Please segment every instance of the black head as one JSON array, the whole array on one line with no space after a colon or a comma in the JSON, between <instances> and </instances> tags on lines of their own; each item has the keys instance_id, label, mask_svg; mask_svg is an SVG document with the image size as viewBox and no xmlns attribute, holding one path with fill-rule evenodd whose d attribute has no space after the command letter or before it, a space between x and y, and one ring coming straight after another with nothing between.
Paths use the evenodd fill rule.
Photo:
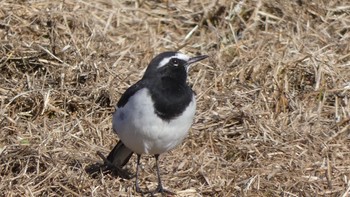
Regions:
<instances>
[{"instance_id":1,"label":"black head","mask_svg":"<svg viewBox=\"0 0 350 197\"><path fill-rule=\"evenodd\" d=\"M170 51L168 52L164 52L156 56L150 63L144 75L144 78L170 78L175 79L178 81L186 82L187 74L188 69L190 64L204 59L208 57L207 55L197 56L192 58L186 55L179 52L174 52Z\"/></svg>"},{"instance_id":2,"label":"black head","mask_svg":"<svg viewBox=\"0 0 350 197\"><path fill-rule=\"evenodd\" d=\"M142 80L145 85L149 90L153 101L154 101L155 113L164 120L170 120L180 115L193 100L193 92L191 88L186 84L187 72L190 64L209 57L205 55L201 56L197 56L192 58L179 52L165 52L156 56L150 63L146 71Z\"/></svg>"}]
</instances>

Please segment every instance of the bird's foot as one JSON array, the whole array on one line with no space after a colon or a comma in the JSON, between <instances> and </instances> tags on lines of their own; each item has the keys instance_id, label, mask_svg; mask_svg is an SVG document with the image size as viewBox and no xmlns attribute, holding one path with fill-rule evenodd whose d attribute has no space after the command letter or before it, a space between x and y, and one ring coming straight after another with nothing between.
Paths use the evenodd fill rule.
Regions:
<instances>
[{"instance_id":1,"label":"bird's foot","mask_svg":"<svg viewBox=\"0 0 350 197\"><path fill-rule=\"evenodd\" d=\"M177 194L173 192L164 188L163 187L162 185L158 185L156 189L153 191L151 193L152 196L157 193L161 193L163 195L167 195L165 196L169 195L173 195Z\"/></svg>"},{"instance_id":2,"label":"bird's foot","mask_svg":"<svg viewBox=\"0 0 350 197\"><path fill-rule=\"evenodd\" d=\"M137 184L135 190L138 194L139 193L143 194L144 193Z\"/></svg>"},{"instance_id":3,"label":"bird's foot","mask_svg":"<svg viewBox=\"0 0 350 197\"><path fill-rule=\"evenodd\" d=\"M151 192L146 192L142 191L138 183L136 183L135 186L135 191L140 194L141 194L142 197L146 194L149 194Z\"/></svg>"},{"instance_id":4,"label":"bird's foot","mask_svg":"<svg viewBox=\"0 0 350 197\"><path fill-rule=\"evenodd\" d=\"M167 195L172 196L177 194L169 190L163 188L162 186L158 185L156 189L153 191L142 191L138 185L138 183L135 187L135 190L136 192L141 194L142 196L147 195L153 196L158 193L161 193L163 197L164 196L169 196Z\"/></svg>"}]
</instances>

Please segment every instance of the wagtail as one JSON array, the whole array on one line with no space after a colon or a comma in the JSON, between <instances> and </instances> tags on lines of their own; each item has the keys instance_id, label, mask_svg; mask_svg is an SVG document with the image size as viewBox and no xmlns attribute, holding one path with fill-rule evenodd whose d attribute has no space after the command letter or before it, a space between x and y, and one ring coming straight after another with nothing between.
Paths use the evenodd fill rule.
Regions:
<instances>
[{"instance_id":1,"label":"wagtail","mask_svg":"<svg viewBox=\"0 0 350 197\"><path fill-rule=\"evenodd\" d=\"M196 107L195 95L191 88L186 82L189 68L190 65L208 57L207 55L202 55L194 57L190 57L179 52L163 52L155 57L148 66L141 80L140 80L126 90L116 105L116 110L113 115L113 119L112 124L114 132L119 136L120 140L108 156L107 160L114 165L118 167L124 166L128 161L134 152L137 156L137 162L135 186L136 192L142 193L138 181L138 177L141 154L153 154L156 160L156 165L158 180L158 186L153 193L162 192L167 192L162 185L159 169L158 159L160 154L168 151L180 144L187 135L194 118Z\"/></svg>"}]
</instances>

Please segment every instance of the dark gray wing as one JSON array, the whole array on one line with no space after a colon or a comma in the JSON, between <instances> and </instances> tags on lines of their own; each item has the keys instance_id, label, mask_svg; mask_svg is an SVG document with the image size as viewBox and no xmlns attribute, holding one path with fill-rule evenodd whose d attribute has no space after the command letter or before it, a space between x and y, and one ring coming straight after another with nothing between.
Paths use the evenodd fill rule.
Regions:
<instances>
[{"instance_id":1,"label":"dark gray wing","mask_svg":"<svg viewBox=\"0 0 350 197\"><path fill-rule=\"evenodd\" d=\"M107 157L107 160L117 167L121 167L125 165L129 160L134 152L125 146L121 140L120 139L118 143L117 144L111 151ZM145 87L145 82L141 80L136 83L127 89L121 97L117 104L117 108L123 107L128 101L130 97L134 95L137 91Z\"/></svg>"},{"instance_id":2,"label":"dark gray wing","mask_svg":"<svg viewBox=\"0 0 350 197\"><path fill-rule=\"evenodd\" d=\"M123 94L119 100L117 104L118 109L119 107L123 107L128 101L130 97L134 95L137 91L143 88L144 88L146 83L142 80L139 81L127 89Z\"/></svg>"}]
</instances>

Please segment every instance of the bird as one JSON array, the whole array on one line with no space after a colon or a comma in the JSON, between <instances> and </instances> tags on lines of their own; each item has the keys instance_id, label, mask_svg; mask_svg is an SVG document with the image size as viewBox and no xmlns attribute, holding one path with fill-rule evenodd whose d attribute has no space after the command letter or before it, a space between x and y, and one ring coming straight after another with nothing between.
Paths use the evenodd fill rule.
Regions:
<instances>
[{"instance_id":1,"label":"bird","mask_svg":"<svg viewBox=\"0 0 350 197\"><path fill-rule=\"evenodd\" d=\"M115 112L113 113L112 124L113 131L117 134L120 140L106 158L107 162L119 168L124 166L129 160L134 152L137 156L137 160L135 184L135 189L137 193L144 193L141 189L138 181L141 156L143 154L153 155L156 161L156 165L158 184L156 188L152 193L163 193L170 192L163 187L160 174L159 165L159 155L173 149L181 143L187 135L194 119L196 108L196 104L195 93L187 83L187 79L189 68L192 64L207 58L207 55L200 55L192 57L177 51L167 51L159 54L152 59L145 71L143 77L124 92L117 103Z\"/></svg>"}]
</instances>

